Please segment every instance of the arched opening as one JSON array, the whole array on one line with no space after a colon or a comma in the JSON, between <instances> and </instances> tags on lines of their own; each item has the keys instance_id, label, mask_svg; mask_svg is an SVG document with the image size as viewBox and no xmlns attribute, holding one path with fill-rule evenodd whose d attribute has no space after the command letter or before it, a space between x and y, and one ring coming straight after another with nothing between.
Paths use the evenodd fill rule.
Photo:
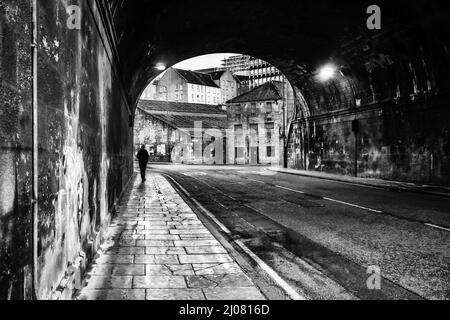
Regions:
<instances>
[{"instance_id":1,"label":"arched opening","mask_svg":"<svg viewBox=\"0 0 450 320\"><path fill-rule=\"evenodd\" d=\"M222 6L212 6L210 2L92 0L79 2L80 26L67 24L70 13L69 3L31 0L36 5L37 25L30 21L30 2L3 0L0 9L0 151L0 234L0 299L63 296L59 283L73 283L64 277L79 277L87 263L93 260L112 218L122 209L120 199L127 194L134 172L136 112L142 92L163 68L202 54L226 52L237 52L266 61L281 71L293 88L294 104L292 119L283 121L283 149L287 155L279 166L297 177L299 173L318 176L323 180L292 181L279 173L253 169L211 172L212 179L195 171L186 181L208 209L222 208L218 215L227 219L228 207L238 211L233 231L242 239L250 239L262 248L275 242L301 244L287 248L315 261L323 256L337 258L351 275L354 270L360 276L357 280L338 278L361 289L366 271L361 267L379 263L394 286L393 295L382 291L382 299L409 290L428 298L448 298L448 269L444 263L449 258L445 246L448 229L448 202L432 197L448 194L450 163L449 97L450 75L448 5L426 1L378 1L383 17L381 30L368 28L366 22L369 3L344 1L231 1ZM245 154L245 164L261 163L261 152L253 153L244 137L244 151L228 149L224 159L238 160L235 154ZM231 102L234 120L253 113L252 101ZM387 189L420 191L422 195L412 196L409 192L386 195ZM154 146L155 155L168 156L170 147ZM38 57L38 67L32 68L31 46ZM32 209L38 208L37 226L30 221ZM31 128L38 128L37 145L32 143ZM37 43L30 43L31 32L38 29ZM267 243L255 236L260 230L268 236ZM361 181L379 184L362 190ZM412 265L430 266L428 270L412 269ZM275 127L265 126L262 132L277 131ZM234 133L243 130L232 122ZM271 146L265 146L265 154L272 154ZM39 159L38 168L32 163L36 155ZM324 268L333 264L321 259ZM38 181L38 191L30 192ZM341 179L339 183L324 178Z\"/></svg>"},{"instance_id":2,"label":"arched opening","mask_svg":"<svg viewBox=\"0 0 450 320\"><path fill-rule=\"evenodd\" d=\"M232 164L240 164L288 166L288 156L289 136L293 129L293 122L299 119L306 106L300 93L296 93L284 74L274 66L262 59L240 54L215 54L196 57L180 62L164 71L150 82L142 94L136 112L134 138L136 151L143 145L147 146L152 162ZM215 137L208 135L208 131L220 132ZM198 130L202 133L196 136ZM199 140L203 141L199 147Z\"/></svg>"}]
</instances>

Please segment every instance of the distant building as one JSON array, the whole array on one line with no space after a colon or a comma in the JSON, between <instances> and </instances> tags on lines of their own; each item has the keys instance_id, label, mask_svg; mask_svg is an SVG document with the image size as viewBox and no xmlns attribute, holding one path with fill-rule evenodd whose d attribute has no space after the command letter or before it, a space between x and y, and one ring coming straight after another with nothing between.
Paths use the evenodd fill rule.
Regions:
<instances>
[{"instance_id":1,"label":"distant building","mask_svg":"<svg viewBox=\"0 0 450 320\"><path fill-rule=\"evenodd\" d=\"M249 77L249 81L248 85L250 89L252 89L270 81L283 81L283 76L281 72L276 68L267 62L263 60L254 57L243 55L233 56L229 58L223 60L223 68L228 70L235 74L240 74Z\"/></svg>"},{"instance_id":2,"label":"distant building","mask_svg":"<svg viewBox=\"0 0 450 320\"><path fill-rule=\"evenodd\" d=\"M257 58L251 57L249 64L249 86L251 89L262 85L270 81L283 81L283 75L278 69L271 65L267 62Z\"/></svg>"},{"instance_id":3,"label":"distant building","mask_svg":"<svg viewBox=\"0 0 450 320\"><path fill-rule=\"evenodd\" d=\"M220 104L225 105L227 101L228 101L247 91L248 90L244 90L249 87L245 82L245 77L241 77L233 75L230 71L227 70L219 71L209 73L216 84L220 87L221 91L221 99Z\"/></svg>"},{"instance_id":4,"label":"distant building","mask_svg":"<svg viewBox=\"0 0 450 320\"><path fill-rule=\"evenodd\" d=\"M218 107L202 104L196 104L180 102L172 102L149 100L140 100L136 113L134 134L135 138L135 149L138 150L141 145L146 145L151 157L151 162L156 162L193 163L199 164L209 162L214 163L216 155L216 149L208 150L208 147L215 139L210 132L212 130L220 131L224 137L228 115ZM222 152L222 158L226 160L226 147L221 147L217 152ZM200 128L197 132L195 131L196 125ZM199 152L196 152L197 145ZM201 128L197 125L201 124Z\"/></svg>"},{"instance_id":5,"label":"distant building","mask_svg":"<svg viewBox=\"0 0 450 320\"><path fill-rule=\"evenodd\" d=\"M147 86L147 87L144 91L141 96L141 99L148 100L157 100L158 96L157 93L158 81L154 81L152 85Z\"/></svg>"},{"instance_id":6,"label":"distant building","mask_svg":"<svg viewBox=\"0 0 450 320\"><path fill-rule=\"evenodd\" d=\"M225 71L226 71L226 69L222 67L217 67L215 68L211 68L195 70L193 71L197 72L209 74L214 72Z\"/></svg>"},{"instance_id":7,"label":"distant building","mask_svg":"<svg viewBox=\"0 0 450 320\"><path fill-rule=\"evenodd\" d=\"M250 56L242 55L235 55L237 56L232 56L223 60L222 61L222 67L227 70L228 70L234 74L241 72L245 72L249 70L251 57Z\"/></svg>"},{"instance_id":8,"label":"distant building","mask_svg":"<svg viewBox=\"0 0 450 320\"><path fill-rule=\"evenodd\" d=\"M231 57L223 60L223 67L206 69L198 71L190 71L173 68L168 69L160 78L149 85L142 95L142 99L179 102L198 103L212 105L224 105L228 101L247 92L251 89L258 87L268 82L275 81L286 82L286 80L281 72L276 68L267 62L260 59L243 55Z\"/></svg>"},{"instance_id":9,"label":"distant building","mask_svg":"<svg viewBox=\"0 0 450 320\"><path fill-rule=\"evenodd\" d=\"M249 91L250 89L250 78L247 76L241 75L237 75L235 74L234 76L236 80L238 87L237 92L237 96L239 96Z\"/></svg>"},{"instance_id":10,"label":"distant building","mask_svg":"<svg viewBox=\"0 0 450 320\"><path fill-rule=\"evenodd\" d=\"M282 135L284 127L283 120L295 106L292 87L287 83L276 81L272 81L264 84L227 102L228 131L227 152L228 156L227 163L236 164L249 164L253 165L260 164L283 164L283 144Z\"/></svg>"},{"instance_id":11,"label":"distant building","mask_svg":"<svg viewBox=\"0 0 450 320\"><path fill-rule=\"evenodd\" d=\"M221 89L213 80L210 75L202 73L172 68L169 68L160 79L147 89L150 95L150 99L162 101L182 102L202 104L213 105L218 105L221 101Z\"/></svg>"}]
</instances>

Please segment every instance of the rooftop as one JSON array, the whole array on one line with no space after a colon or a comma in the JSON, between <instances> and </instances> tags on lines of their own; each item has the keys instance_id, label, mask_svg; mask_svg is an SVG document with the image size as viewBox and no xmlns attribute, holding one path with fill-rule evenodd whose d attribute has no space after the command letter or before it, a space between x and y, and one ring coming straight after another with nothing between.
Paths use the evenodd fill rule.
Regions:
<instances>
[{"instance_id":1,"label":"rooftop","mask_svg":"<svg viewBox=\"0 0 450 320\"><path fill-rule=\"evenodd\" d=\"M138 105L138 108L173 127L181 129L193 129L196 121L202 121L202 129L225 129L227 124L227 112L216 106L200 104L195 104L180 102L173 102L149 100L141 100Z\"/></svg>"},{"instance_id":2,"label":"rooftop","mask_svg":"<svg viewBox=\"0 0 450 320\"><path fill-rule=\"evenodd\" d=\"M192 71L173 68L173 70L177 73L183 78L190 84L194 84L204 86L219 88L210 75L208 74Z\"/></svg>"},{"instance_id":3,"label":"rooftop","mask_svg":"<svg viewBox=\"0 0 450 320\"><path fill-rule=\"evenodd\" d=\"M274 100L278 100L282 99L283 83L279 81L271 81L273 82L268 82L245 93L227 102L228 103L239 103L252 102Z\"/></svg>"}]
</instances>

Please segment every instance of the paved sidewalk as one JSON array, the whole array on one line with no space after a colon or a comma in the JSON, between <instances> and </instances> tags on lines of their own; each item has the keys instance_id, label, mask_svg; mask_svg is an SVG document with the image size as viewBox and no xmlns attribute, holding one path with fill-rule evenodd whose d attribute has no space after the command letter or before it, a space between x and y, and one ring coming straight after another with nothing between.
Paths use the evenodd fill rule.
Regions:
<instances>
[{"instance_id":1,"label":"paved sidewalk","mask_svg":"<svg viewBox=\"0 0 450 320\"><path fill-rule=\"evenodd\" d=\"M338 181L376 187L389 189L399 191L406 191L420 193L450 197L450 188L437 186L424 185L420 185L412 183L401 182L370 178L365 178L346 176L327 173L321 172L292 169L274 168L267 168L272 171L308 177Z\"/></svg>"},{"instance_id":2,"label":"paved sidewalk","mask_svg":"<svg viewBox=\"0 0 450 320\"><path fill-rule=\"evenodd\" d=\"M137 178L125 197L124 203L121 207L109 230L106 243L91 269L85 282L85 286L78 295L79 300L240 300L264 300L265 298L226 250L205 227L195 214L163 176L151 172L145 185Z\"/></svg>"}]
</instances>

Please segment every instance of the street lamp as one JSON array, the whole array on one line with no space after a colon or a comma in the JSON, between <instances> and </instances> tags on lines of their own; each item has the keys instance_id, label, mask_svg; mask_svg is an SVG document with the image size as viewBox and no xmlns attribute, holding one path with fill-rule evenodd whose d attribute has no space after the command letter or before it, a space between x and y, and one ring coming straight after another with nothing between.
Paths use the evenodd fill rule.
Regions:
<instances>
[{"instance_id":1,"label":"street lamp","mask_svg":"<svg viewBox=\"0 0 450 320\"><path fill-rule=\"evenodd\" d=\"M337 73L337 68L335 65L331 64L327 64L320 69L318 73L318 78L321 82L325 82L335 77L336 71Z\"/></svg>"},{"instance_id":2,"label":"street lamp","mask_svg":"<svg viewBox=\"0 0 450 320\"><path fill-rule=\"evenodd\" d=\"M164 63L159 63L155 65L155 69L162 72L163 71L165 71L167 67L166 66Z\"/></svg>"}]
</instances>

